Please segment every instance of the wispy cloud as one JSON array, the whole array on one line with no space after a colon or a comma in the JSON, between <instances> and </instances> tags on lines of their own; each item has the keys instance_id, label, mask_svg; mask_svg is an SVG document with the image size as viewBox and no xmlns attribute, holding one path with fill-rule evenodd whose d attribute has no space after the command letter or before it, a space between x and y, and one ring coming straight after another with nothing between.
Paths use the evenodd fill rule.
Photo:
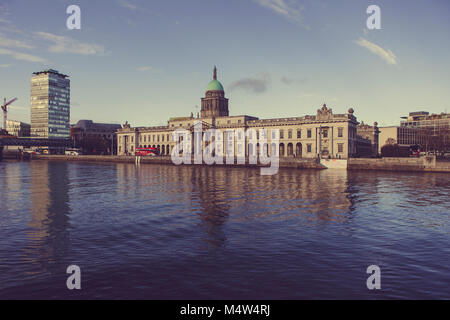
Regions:
<instances>
[{"instance_id":1,"label":"wispy cloud","mask_svg":"<svg viewBox=\"0 0 450 320\"><path fill-rule=\"evenodd\" d=\"M284 76L281 78L281 82L287 85L290 85L296 83L302 84L306 82L306 79L302 78L304 79L291 78L286 76Z\"/></svg>"},{"instance_id":2,"label":"wispy cloud","mask_svg":"<svg viewBox=\"0 0 450 320\"><path fill-rule=\"evenodd\" d=\"M140 66L142 67L138 67L137 70L141 72L151 71L154 69L150 66Z\"/></svg>"},{"instance_id":3,"label":"wispy cloud","mask_svg":"<svg viewBox=\"0 0 450 320\"><path fill-rule=\"evenodd\" d=\"M253 0L259 5L269 9L278 14L282 16L290 21L300 22L304 19L302 14L303 8L298 1L292 0Z\"/></svg>"},{"instance_id":4,"label":"wispy cloud","mask_svg":"<svg viewBox=\"0 0 450 320\"><path fill-rule=\"evenodd\" d=\"M267 91L268 87L270 83L270 75L267 73L262 73L253 78L246 78L235 81L230 84L229 90L232 91L239 89L249 92L258 94Z\"/></svg>"},{"instance_id":5,"label":"wispy cloud","mask_svg":"<svg viewBox=\"0 0 450 320\"><path fill-rule=\"evenodd\" d=\"M0 68L7 68L12 66L12 64L0 64Z\"/></svg>"},{"instance_id":6,"label":"wispy cloud","mask_svg":"<svg viewBox=\"0 0 450 320\"><path fill-rule=\"evenodd\" d=\"M23 41L19 40L11 39L6 37L2 34L0 32L0 45L1 47L18 48L32 49L34 47L33 46Z\"/></svg>"},{"instance_id":7,"label":"wispy cloud","mask_svg":"<svg viewBox=\"0 0 450 320\"><path fill-rule=\"evenodd\" d=\"M8 55L17 60L27 61L32 62L45 62L45 59L29 54L19 52L7 49L1 48L0 49L0 54L4 55Z\"/></svg>"},{"instance_id":8,"label":"wispy cloud","mask_svg":"<svg viewBox=\"0 0 450 320\"><path fill-rule=\"evenodd\" d=\"M397 58L396 56L391 50L382 48L382 47L363 38L361 38L355 42L358 44L358 45L367 49L374 54L378 56L383 59L386 63L393 65L397 65Z\"/></svg>"},{"instance_id":9,"label":"wispy cloud","mask_svg":"<svg viewBox=\"0 0 450 320\"><path fill-rule=\"evenodd\" d=\"M118 0L117 2L121 7L134 11L138 9L138 7L129 1L125 0Z\"/></svg>"},{"instance_id":10,"label":"wispy cloud","mask_svg":"<svg viewBox=\"0 0 450 320\"><path fill-rule=\"evenodd\" d=\"M34 34L38 37L42 39L47 40L53 43L48 50L54 53L68 53L86 55L95 55L102 54L106 51L103 46L95 44L85 43L79 41L65 36L61 36L45 32L35 32Z\"/></svg>"}]
</instances>

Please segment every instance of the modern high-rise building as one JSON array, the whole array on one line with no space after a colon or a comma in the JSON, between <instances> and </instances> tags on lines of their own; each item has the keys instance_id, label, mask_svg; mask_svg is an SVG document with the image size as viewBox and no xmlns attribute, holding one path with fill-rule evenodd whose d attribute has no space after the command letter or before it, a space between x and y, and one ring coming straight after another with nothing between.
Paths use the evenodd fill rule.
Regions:
<instances>
[{"instance_id":1,"label":"modern high-rise building","mask_svg":"<svg viewBox=\"0 0 450 320\"><path fill-rule=\"evenodd\" d=\"M34 72L31 78L31 136L43 138L70 138L70 81L67 75L62 74L57 71L52 69L48 69L40 72Z\"/></svg>"}]
</instances>

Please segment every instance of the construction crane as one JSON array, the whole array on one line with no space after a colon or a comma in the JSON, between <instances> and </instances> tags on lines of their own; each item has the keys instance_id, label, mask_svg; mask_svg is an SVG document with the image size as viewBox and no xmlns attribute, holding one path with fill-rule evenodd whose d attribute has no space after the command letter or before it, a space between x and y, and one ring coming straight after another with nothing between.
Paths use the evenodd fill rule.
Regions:
<instances>
[{"instance_id":1,"label":"construction crane","mask_svg":"<svg viewBox=\"0 0 450 320\"><path fill-rule=\"evenodd\" d=\"M3 129L6 130L7 122L7 106L11 104L17 100L17 98L15 98L11 100L8 102L6 102L6 98L4 99L4 103L1 107L3 111Z\"/></svg>"}]
</instances>

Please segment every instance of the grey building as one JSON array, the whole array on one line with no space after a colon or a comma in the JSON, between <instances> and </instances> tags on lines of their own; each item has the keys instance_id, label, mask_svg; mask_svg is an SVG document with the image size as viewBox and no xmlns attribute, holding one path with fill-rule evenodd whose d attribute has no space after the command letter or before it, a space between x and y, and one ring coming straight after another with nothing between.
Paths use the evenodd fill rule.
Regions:
<instances>
[{"instance_id":1,"label":"grey building","mask_svg":"<svg viewBox=\"0 0 450 320\"><path fill-rule=\"evenodd\" d=\"M116 154L117 144L116 132L123 127L119 124L107 123L96 123L91 120L79 120L76 124L72 125L70 131L71 131L70 135L74 145L82 148L84 153L104 153L111 154L111 151Z\"/></svg>"},{"instance_id":2,"label":"grey building","mask_svg":"<svg viewBox=\"0 0 450 320\"><path fill-rule=\"evenodd\" d=\"M6 122L7 128L7 132L11 135L18 137L29 137L30 135L30 124L25 123L20 121L11 120L7 120L7 124Z\"/></svg>"},{"instance_id":3,"label":"grey building","mask_svg":"<svg viewBox=\"0 0 450 320\"><path fill-rule=\"evenodd\" d=\"M42 71L33 73L31 80L31 137L54 138L70 138L70 81L67 75L62 74L57 71L52 69Z\"/></svg>"}]
</instances>

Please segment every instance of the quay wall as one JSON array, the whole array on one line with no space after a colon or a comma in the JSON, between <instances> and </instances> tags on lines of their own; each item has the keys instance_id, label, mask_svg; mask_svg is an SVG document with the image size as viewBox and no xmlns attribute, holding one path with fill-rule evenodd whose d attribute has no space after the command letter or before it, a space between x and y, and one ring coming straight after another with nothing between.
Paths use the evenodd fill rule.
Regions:
<instances>
[{"instance_id":1,"label":"quay wall","mask_svg":"<svg viewBox=\"0 0 450 320\"><path fill-rule=\"evenodd\" d=\"M288 157L284 158L280 158L280 168L315 169L331 169L340 168L350 170L370 170L393 171L437 172L445 172L450 173L450 161L437 161L435 156L425 156L418 158L351 158L347 160L342 160L335 163L332 161L325 162L322 158L322 164L316 159L292 158ZM31 160L75 161L95 162L136 163L136 156L106 156L86 155L78 156L56 155L34 155ZM173 165L172 161L170 156L159 156L155 157L141 157L140 164L160 164ZM16 154L3 152L3 159L19 159ZM260 167L261 165L248 164L244 165L239 165L235 162L233 166L240 167Z\"/></svg>"},{"instance_id":2,"label":"quay wall","mask_svg":"<svg viewBox=\"0 0 450 320\"><path fill-rule=\"evenodd\" d=\"M344 159L321 159L320 162L321 164L330 169L347 169L348 164L348 160Z\"/></svg>"},{"instance_id":3,"label":"quay wall","mask_svg":"<svg viewBox=\"0 0 450 320\"><path fill-rule=\"evenodd\" d=\"M348 170L374 170L397 171L410 171L433 172L450 172L450 161L437 161L435 156L425 156L417 158L379 158L375 159L369 158L352 158L348 160Z\"/></svg>"},{"instance_id":4,"label":"quay wall","mask_svg":"<svg viewBox=\"0 0 450 320\"><path fill-rule=\"evenodd\" d=\"M32 160L42 160L65 161L74 161L97 162L133 163L136 163L136 156L107 156L85 155L76 156L58 155L33 155ZM316 159L281 158L280 159L279 168L317 169L325 169L326 167L322 166ZM170 156L159 156L155 157L140 157L140 164L163 164L174 165ZM247 160L246 165L240 165L235 161L233 166L240 167L260 167L263 165L257 164L249 164ZM190 161L194 166L194 160ZM223 166L230 166L225 164L225 159Z\"/></svg>"}]
</instances>

